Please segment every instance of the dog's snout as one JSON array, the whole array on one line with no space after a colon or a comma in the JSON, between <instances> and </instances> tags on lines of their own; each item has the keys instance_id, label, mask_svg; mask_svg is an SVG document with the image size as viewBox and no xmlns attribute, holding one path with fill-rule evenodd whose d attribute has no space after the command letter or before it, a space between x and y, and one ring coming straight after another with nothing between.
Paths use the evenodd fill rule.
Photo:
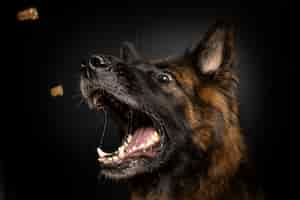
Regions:
<instances>
[{"instance_id":1,"label":"dog's snout","mask_svg":"<svg viewBox=\"0 0 300 200\"><path fill-rule=\"evenodd\" d=\"M109 65L108 64L105 59L104 57L100 56L91 56L89 59L88 64L90 67L95 69L96 68L105 68Z\"/></svg>"}]
</instances>

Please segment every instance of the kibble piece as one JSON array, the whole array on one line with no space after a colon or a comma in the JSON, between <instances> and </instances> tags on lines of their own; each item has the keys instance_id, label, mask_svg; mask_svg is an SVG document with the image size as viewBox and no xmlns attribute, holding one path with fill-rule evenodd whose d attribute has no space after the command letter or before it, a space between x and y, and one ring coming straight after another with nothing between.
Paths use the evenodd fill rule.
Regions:
<instances>
[{"instance_id":1,"label":"kibble piece","mask_svg":"<svg viewBox=\"0 0 300 200\"><path fill-rule=\"evenodd\" d=\"M16 16L17 20L20 21L32 20L33 21L39 19L39 14L37 8L33 7L32 7L25 9L18 12Z\"/></svg>"},{"instance_id":2,"label":"kibble piece","mask_svg":"<svg viewBox=\"0 0 300 200\"><path fill-rule=\"evenodd\" d=\"M59 96L63 96L63 89L62 85L55 85L50 88L50 92L51 96L55 97Z\"/></svg>"}]
</instances>

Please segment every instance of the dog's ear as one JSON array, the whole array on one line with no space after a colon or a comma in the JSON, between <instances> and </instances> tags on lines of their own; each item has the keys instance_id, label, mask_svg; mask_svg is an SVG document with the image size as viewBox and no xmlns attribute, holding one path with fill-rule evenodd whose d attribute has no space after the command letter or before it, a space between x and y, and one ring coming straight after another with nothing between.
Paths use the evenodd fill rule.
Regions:
<instances>
[{"instance_id":1,"label":"dog's ear","mask_svg":"<svg viewBox=\"0 0 300 200\"><path fill-rule=\"evenodd\" d=\"M202 74L213 74L217 72L223 68L230 67L234 64L235 60L234 37L235 28L233 24L222 21L223 22L219 21L213 25L205 35L203 39L198 44L191 53L192 58L195 64Z\"/></svg>"},{"instance_id":2,"label":"dog's ear","mask_svg":"<svg viewBox=\"0 0 300 200\"><path fill-rule=\"evenodd\" d=\"M130 63L142 60L142 58L135 48L133 44L129 42L123 42L120 49L120 58L126 62L126 63Z\"/></svg>"}]
</instances>

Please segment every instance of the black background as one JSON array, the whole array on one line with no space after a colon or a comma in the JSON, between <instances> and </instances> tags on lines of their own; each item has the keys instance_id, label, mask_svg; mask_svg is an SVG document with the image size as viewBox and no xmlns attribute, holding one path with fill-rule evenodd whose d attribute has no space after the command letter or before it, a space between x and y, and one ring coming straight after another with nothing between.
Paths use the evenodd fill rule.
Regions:
<instances>
[{"instance_id":1,"label":"black background","mask_svg":"<svg viewBox=\"0 0 300 200\"><path fill-rule=\"evenodd\" d=\"M283 70L283 62L285 55L282 48L283 38L282 6L274 4L264 6L249 2L242 5L235 2L206 6L199 4L184 5L184 1L177 5L160 6L131 4L117 4L112 7L101 2L95 3L87 2L64 4L58 1L20 1L15 7L15 11L25 6L36 5L40 12L40 20L36 22L15 22L16 34L13 39L16 43L13 62L17 62L19 67L15 71L11 84L16 109L18 114L13 115L7 142L4 146L5 154L5 162L0 165L0 177L4 185L6 198L13 199L17 197L23 199L115 199L127 197L126 184L122 182L116 183L106 180L97 180L98 169L96 163L96 147L100 138L103 116L90 111L85 104L80 104L79 87L79 69L82 59L90 53L95 52L118 55L120 43L125 40L133 41L143 54L152 59L182 52L200 37L217 18L230 16L234 18L239 25L237 43L241 81L240 97L241 101L241 122L260 180L268 196L271 200L282 185L279 174L282 144L280 136L286 129L284 122L288 120L287 110L288 100L288 70ZM105 137L105 149L112 149L118 138L114 130L113 123L109 120L110 134ZM64 97L50 98L49 89L51 84L59 82L64 86Z\"/></svg>"}]
</instances>

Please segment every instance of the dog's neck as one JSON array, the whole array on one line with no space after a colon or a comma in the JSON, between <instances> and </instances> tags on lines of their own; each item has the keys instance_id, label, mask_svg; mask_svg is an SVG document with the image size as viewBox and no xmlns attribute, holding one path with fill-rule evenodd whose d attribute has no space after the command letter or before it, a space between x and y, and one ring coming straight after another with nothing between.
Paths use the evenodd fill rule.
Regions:
<instances>
[{"instance_id":1,"label":"dog's neck","mask_svg":"<svg viewBox=\"0 0 300 200\"><path fill-rule=\"evenodd\" d=\"M138 200L142 199L149 200L174 200L178 199L183 200L222 200L227 198L227 197L239 199L243 199L246 197L243 195L250 195L248 185L243 184L246 182L240 181L241 179L240 172L237 172L234 176L230 177L220 177L213 179L199 176L201 175L196 173L193 177L189 176L182 177L178 176L162 175L164 174L158 175L139 177L144 181L136 181L139 185L133 182L130 186L132 200ZM142 185L139 183L145 183Z\"/></svg>"},{"instance_id":2,"label":"dog's neck","mask_svg":"<svg viewBox=\"0 0 300 200\"><path fill-rule=\"evenodd\" d=\"M135 200L140 199L150 200L157 199L169 200L174 199L179 199L183 200L188 199L214 200L223 199L227 194L231 197L236 196L238 200L243 191L247 190L244 185L240 184L240 171L245 171L241 167L241 160L233 160L231 158L225 157L231 154L223 155L227 161L232 160L231 164L225 163L228 165L222 165L222 159L216 163L216 166L224 166L224 169L215 168L211 163L205 166L203 159L199 159L195 158L195 154L191 154L187 152L182 152L174 162L181 163L180 168L172 168L169 166L176 166L172 163L168 166L166 166L157 173L153 173L137 177L130 183L131 199ZM186 162L183 160L192 160L195 162ZM230 169L226 169L226 167L230 167ZM196 151L192 150L190 151L194 152Z\"/></svg>"},{"instance_id":3,"label":"dog's neck","mask_svg":"<svg viewBox=\"0 0 300 200\"><path fill-rule=\"evenodd\" d=\"M245 161L246 152L239 128L228 124L224 132L228 137L224 137L222 145L214 148L209 154L202 151L189 144L183 145L185 147L176 151L176 156L173 156L168 165L159 170L159 174L154 172L150 174L137 177L132 180L131 191L133 200L141 199L150 200L156 199L171 200L177 199L184 200L214 200L233 199L249 199L244 196L252 194L245 178L244 174L248 174L248 169L243 166L249 166Z\"/></svg>"}]
</instances>

